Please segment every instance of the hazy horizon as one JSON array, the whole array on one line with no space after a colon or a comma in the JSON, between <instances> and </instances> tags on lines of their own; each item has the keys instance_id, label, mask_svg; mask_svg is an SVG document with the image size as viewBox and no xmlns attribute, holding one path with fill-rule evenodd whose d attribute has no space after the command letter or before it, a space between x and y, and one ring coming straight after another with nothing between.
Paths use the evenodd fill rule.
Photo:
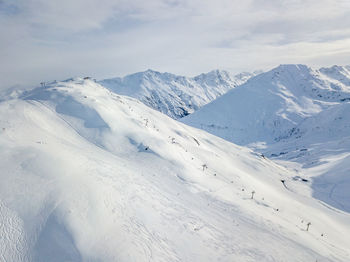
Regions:
<instances>
[{"instance_id":1,"label":"hazy horizon","mask_svg":"<svg viewBox=\"0 0 350 262\"><path fill-rule=\"evenodd\" d=\"M58 80L76 76L92 76L99 79L121 76L149 69L189 76L217 69L227 70L233 73L239 73L243 71L268 70L281 64L305 64L315 67L349 64L350 52L350 2L341 0L273 1L250 0L246 1L204 1L192 0L184 1L168 0L134 1L90 0L86 1L0 0L0 31L2 38L0 45L0 90L15 85L38 85L41 81Z\"/></svg>"}]
</instances>

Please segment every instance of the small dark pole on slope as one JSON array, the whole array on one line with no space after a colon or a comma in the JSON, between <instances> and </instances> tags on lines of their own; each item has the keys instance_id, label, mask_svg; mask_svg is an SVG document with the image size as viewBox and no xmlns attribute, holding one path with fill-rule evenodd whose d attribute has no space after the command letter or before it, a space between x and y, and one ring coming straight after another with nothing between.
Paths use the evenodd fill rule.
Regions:
<instances>
[{"instance_id":1,"label":"small dark pole on slope","mask_svg":"<svg viewBox=\"0 0 350 262\"><path fill-rule=\"evenodd\" d=\"M307 223L307 227L306 231L310 230L309 229L310 224L311 226L311 222L309 222Z\"/></svg>"},{"instance_id":2,"label":"small dark pole on slope","mask_svg":"<svg viewBox=\"0 0 350 262\"><path fill-rule=\"evenodd\" d=\"M255 198L254 197L255 191L254 190L251 192L252 196L251 194L251 199Z\"/></svg>"},{"instance_id":3,"label":"small dark pole on slope","mask_svg":"<svg viewBox=\"0 0 350 262\"><path fill-rule=\"evenodd\" d=\"M285 180L280 180L283 185L286 189L288 189L285 183Z\"/></svg>"}]
</instances>

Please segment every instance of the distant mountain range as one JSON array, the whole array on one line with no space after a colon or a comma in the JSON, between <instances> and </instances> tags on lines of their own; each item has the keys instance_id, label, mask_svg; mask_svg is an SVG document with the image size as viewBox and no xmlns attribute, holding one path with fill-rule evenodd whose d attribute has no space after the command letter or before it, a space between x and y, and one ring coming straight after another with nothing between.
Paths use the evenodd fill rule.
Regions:
<instances>
[{"instance_id":1,"label":"distant mountain range","mask_svg":"<svg viewBox=\"0 0 350 262\"><path fill-rule=\"evenodd\" d=\"M150 70L145 71L126 76L122 78L119 77L100 81L99 83L116 93L136 98L148 106L169 116L175 119L183 117L194 112L204 105L214 100L228 91L246 82L251 77L262 72L258 71L251 73L242 73L234 75L226 71L218 70L214 70L208 73L199 75L194 77L190 77L180 76L168 73L162 73Z\"/></svg>"},{"instance_id":2,"label":"distant mountain range","mask_svg":"<svg viewBox=\"0 0 350 262\"><path fill-rule=\"evenodd\" d=\"M245 145L259 141L272 143L298 134L299 126L305 119L315 116L324 110L336 105L343 104L350 101L350 68L337 66L315 70L304 65L282 65L270 71L257 75L244 84L222 96L193 114L185 118L183 122L199 127L209 132L241 145Z\"/></svg>"}]
</instances>

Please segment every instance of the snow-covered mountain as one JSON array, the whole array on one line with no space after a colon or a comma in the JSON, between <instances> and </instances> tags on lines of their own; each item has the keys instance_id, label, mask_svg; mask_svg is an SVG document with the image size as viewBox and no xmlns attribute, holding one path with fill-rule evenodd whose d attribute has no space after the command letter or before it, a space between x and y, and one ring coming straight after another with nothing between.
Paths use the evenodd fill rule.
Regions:
<instances>
[{"instance_id":1,"label":"snow-covered mountain","mask_svg":"<svg viewBox=\"0 0 350 262\"><path fill-rule=\"evenodd\" d=\"M314 116L333 105L350 101L350 85L345 85L346 81L350 81L350 71L344 67L316 70L304 65L282 65L270 71L251 78L248 82L232 90L183 120L184 122L208 131L233 142L243 145L260 141L271 143L295 134L297 125L310 116ZM334 73L328 73L337 68L342 68ZM339 71L343 73L340 77ZM329 74L321 73L325 71Z\"/></svg>"},{"instance_id":2,"label":"snow-covered mountain","mask_svg":"<svg viewBox=\"0 0 350 262\"><path fill-rule=\"evenodd\" d=\"M341 209L350 213L350 174L350 102L343 102L326 109L314 116L307 118L297 127L297 131L291 137L282 140L266 147L261 152L275 160L285 160L287 165L292 161L299 164L293 167L305 174L313 180L313 195L317 198L337 208Z\"/></svg>"},{"instance_id":3,"label":"snow-covered mountain","mask_svg":"<svg viewBox=\"0 0 350 262\"><path fill-rule=\"evenodd\" d=\"M240 147L200 130L182 124L144 105L135 99L117 95L91 80L76 79L55 83L22 94L19 98L0 102L0 261L320 261L350 261L350 214L329 207L311 197L310 183L301 179L300 174L280 166L245 147Z\"/></svg>"},{"instance_id":4,"label":"snow-covered mountain","mask_svg":"<svg viewBox=\"0 0 350 262\"><path fill-rule=\"evenodd\" d=\"M100 81L101 84L117 94L130 96L136 98L152 108L161 112L175 119L177 119L192 113L197 110L202 106L210 102L235 87L244 83L251 77L261 72L258 71L251 73L243 73L234 75L226 71L216 70L193 77L178 76L170 73L162 73L150 70L134 74L121 78L113 78Z\"/></svg>"},{"instance_id":5,"label":"snow-covered mountain","mask_svg":"<svg viewBox=\"0 0 350 262\"><path fill-rule=\"evenodd\" d=\"M350 67L334 66L330 68L313 69L304 65L282 65L274 69L252 78L246 83L236 88L182 120L184 122L241 145L247 145L258 150L268 156L276 159L292 161L300 164L299 170L313 177L314 195L336 207L350 212L350 178L349 174L350 166L349 156L350 152Z\"/></svg>"}]
</instances>

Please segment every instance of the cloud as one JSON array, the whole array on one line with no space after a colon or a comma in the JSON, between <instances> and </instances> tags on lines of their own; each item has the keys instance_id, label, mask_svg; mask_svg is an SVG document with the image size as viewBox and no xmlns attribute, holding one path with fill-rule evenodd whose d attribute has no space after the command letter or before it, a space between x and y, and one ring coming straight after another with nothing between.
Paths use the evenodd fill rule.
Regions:
<instances>
[{"instance_id":1,"label":"cloud","mask_svg":"<svg viewBox=\"0 0 350 262\"><path fill-rule=\"evenodd\" d=\"M282 63L306 63L317 66L322 66L346 62L349 58L350 20L350 2L346 0L248 0L244 1L230 0L151 0L147 1L129 0L0 0L0 58L0 88L20 83L31 85L46 80L59 79L79 75L92 75L98 78L120 75L150 68L158 70L191 75L216 68L222 68L237 72L245 70L266 69Z\"/></svg>"}]
</instances>

